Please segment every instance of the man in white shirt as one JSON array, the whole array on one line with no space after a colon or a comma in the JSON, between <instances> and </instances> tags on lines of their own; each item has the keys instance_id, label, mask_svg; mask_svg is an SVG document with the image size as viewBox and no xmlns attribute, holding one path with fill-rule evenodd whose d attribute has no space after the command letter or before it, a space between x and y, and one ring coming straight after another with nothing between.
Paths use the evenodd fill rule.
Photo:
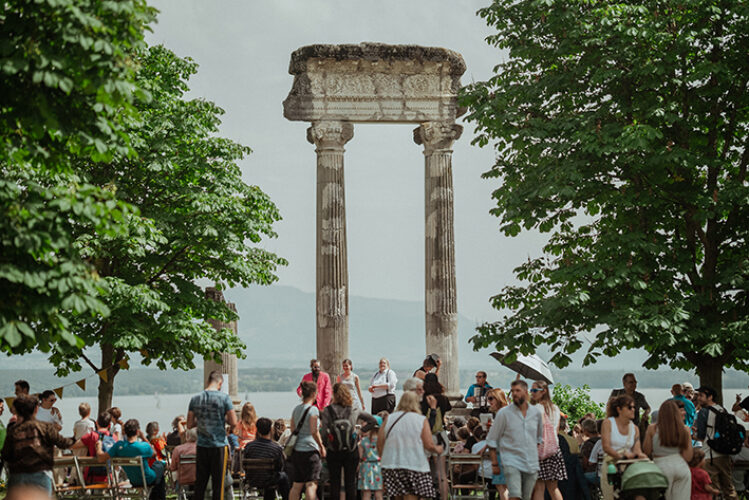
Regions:
<instances>
[{"instance_id":1,"label":"man in white shirt","mask_svg":"<svg viewBox=\"0 0 749 500\"><path fill-rule=\"evenodd\" d=\"M497 453L499 447L502 466L510 499L530 500L539 471L538 446L543 440L543 417L540 408L528 404L529 399L527 382L521 380L514 380L511 385L513 403L501 409L497 414L487 437L487 444L490 449L493 474L500 474Z\"/></svg>"}]
</instances>

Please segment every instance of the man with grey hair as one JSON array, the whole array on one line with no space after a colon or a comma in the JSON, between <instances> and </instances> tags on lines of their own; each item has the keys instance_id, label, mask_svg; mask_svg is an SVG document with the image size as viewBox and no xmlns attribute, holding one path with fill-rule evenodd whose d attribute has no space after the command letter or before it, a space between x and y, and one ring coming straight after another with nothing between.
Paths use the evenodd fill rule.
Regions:
<instances>
[{"instance_id":1,"label":"man with grey hair","mask_svg":"<svg viewBox=\"0 0 749 500\"><path fill-rule=\"evenodd\" d=\"M424 391L423 386L424 382L421 378L413 377L406 380L403 385L403 391L411 391L415 392L420 395L423 395Z\"/></svg>"}]
</instances>

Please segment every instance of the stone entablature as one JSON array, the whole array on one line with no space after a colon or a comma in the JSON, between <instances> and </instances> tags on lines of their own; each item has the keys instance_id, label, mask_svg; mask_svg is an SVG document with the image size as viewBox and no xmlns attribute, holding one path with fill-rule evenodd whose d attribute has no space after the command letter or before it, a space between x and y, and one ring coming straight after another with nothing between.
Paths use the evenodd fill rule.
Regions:
<instances>
[{"instance_id":1,"label":"stone entablature","mask_svg":"<svg viewBox=\"0 0 749 500\"><path fill-rule=\"evenodd\" d=\"M460 87L460 76L465 72L465 63L460 55L447 49L402 45L365 43L357 45L313 45L300 48L292 54L289 72L295 77L292 89L284 104L284 115L287 119L312 122L326 120L357 122L385 122L400 123L453 122L463 111L457 105L456 97Z\"/></svg>"}]
</instances>

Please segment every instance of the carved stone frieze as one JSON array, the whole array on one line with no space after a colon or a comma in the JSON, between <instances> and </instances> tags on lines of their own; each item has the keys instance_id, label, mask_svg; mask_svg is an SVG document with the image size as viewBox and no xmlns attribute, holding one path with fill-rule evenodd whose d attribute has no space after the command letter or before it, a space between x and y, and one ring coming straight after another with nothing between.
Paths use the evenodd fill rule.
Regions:
<instances>
[{"instance_id":1,"label":"carved stone frieze","mask_svg":"<svg viewBox=\"0 0 749 500\"><path fill-rule=\"evenodd\" d=\"M289 71L295 77L292 89L284 103L284 114L289 120L314 121L326 120L358 122L402 122L453 121L464 111L457 106L457 94L460 88L460 77L465 70L465 65L460 55L447 49L400 45L361 44L357 45L316 45L301 48L293 53Z\"/></svg>"}]
</instances>

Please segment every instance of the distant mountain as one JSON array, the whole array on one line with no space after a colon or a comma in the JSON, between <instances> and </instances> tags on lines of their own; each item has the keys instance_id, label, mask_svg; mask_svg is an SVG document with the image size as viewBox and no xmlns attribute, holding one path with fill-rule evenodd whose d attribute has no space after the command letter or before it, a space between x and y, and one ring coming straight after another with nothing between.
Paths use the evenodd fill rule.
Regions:
<instances>
[{"instance_id":1,"label":"distant mountain","mask_svg":"<svg viewBox=\"0 0 749 500\"><path fill-rule=\"evenodd\" d=\"M240 318L238 324L239 335L247 345L245 360L240 361L240 367L276 367L305 366L316 353L315 310L315 295L289 286L271 286L229 290L224 293L228 301L235 302ZM349 339L350 355L356 366L363 366L374 369L380 357L387 357L393 366L417 368L425 355L425 323L423 302L368 298L352 296L350 300L350 335ZM472 350L467 340L474 334L475 322L459 314L458 322L459 334L459 361L462 366L484 366L496 363L488 357L489 350L477 353Z\"/></svg>"},{"instance_id":2,"label":"distant mountain","mask_svg":"<svg viewBox=\"0 0 749 500\"><path fill-rule=\"evenodd\" d=\"M239 314L238 333L247 346L245 351L246 359L240 360L239 366L245 368L304 368L316 352L315 327L315 295L292 287L276 285L265 287L255 286L245 289L232 289L225 292L226 299L235 303ZM375 368L379 358L383 356L389 358L393 367L406 371L417 368L426 352L424 328L424 302L360 297L353 295L350 299L350 355L355 364L355 369L364 372ZM459 350L459 363L462 370L492 370L499 365L489 356L490 348L475 353L468 342L481 320L474 320L460 314L458 318ZM600 358L598 363L586 370L639 371L647 355L640 349L621 353L615 358ZM46 369L50 366L45 354L36 352L25 356L0 356L0 370ZM580 352L572 356L574 361L568 369L580 369L584 353ZM130 366L140 366L138 353L132 353ZM547 350L540 348L538 353L544 360L550 357ZM101 354L92 350L89 355L96 363Z\"/></svg>"}]
</instances>

